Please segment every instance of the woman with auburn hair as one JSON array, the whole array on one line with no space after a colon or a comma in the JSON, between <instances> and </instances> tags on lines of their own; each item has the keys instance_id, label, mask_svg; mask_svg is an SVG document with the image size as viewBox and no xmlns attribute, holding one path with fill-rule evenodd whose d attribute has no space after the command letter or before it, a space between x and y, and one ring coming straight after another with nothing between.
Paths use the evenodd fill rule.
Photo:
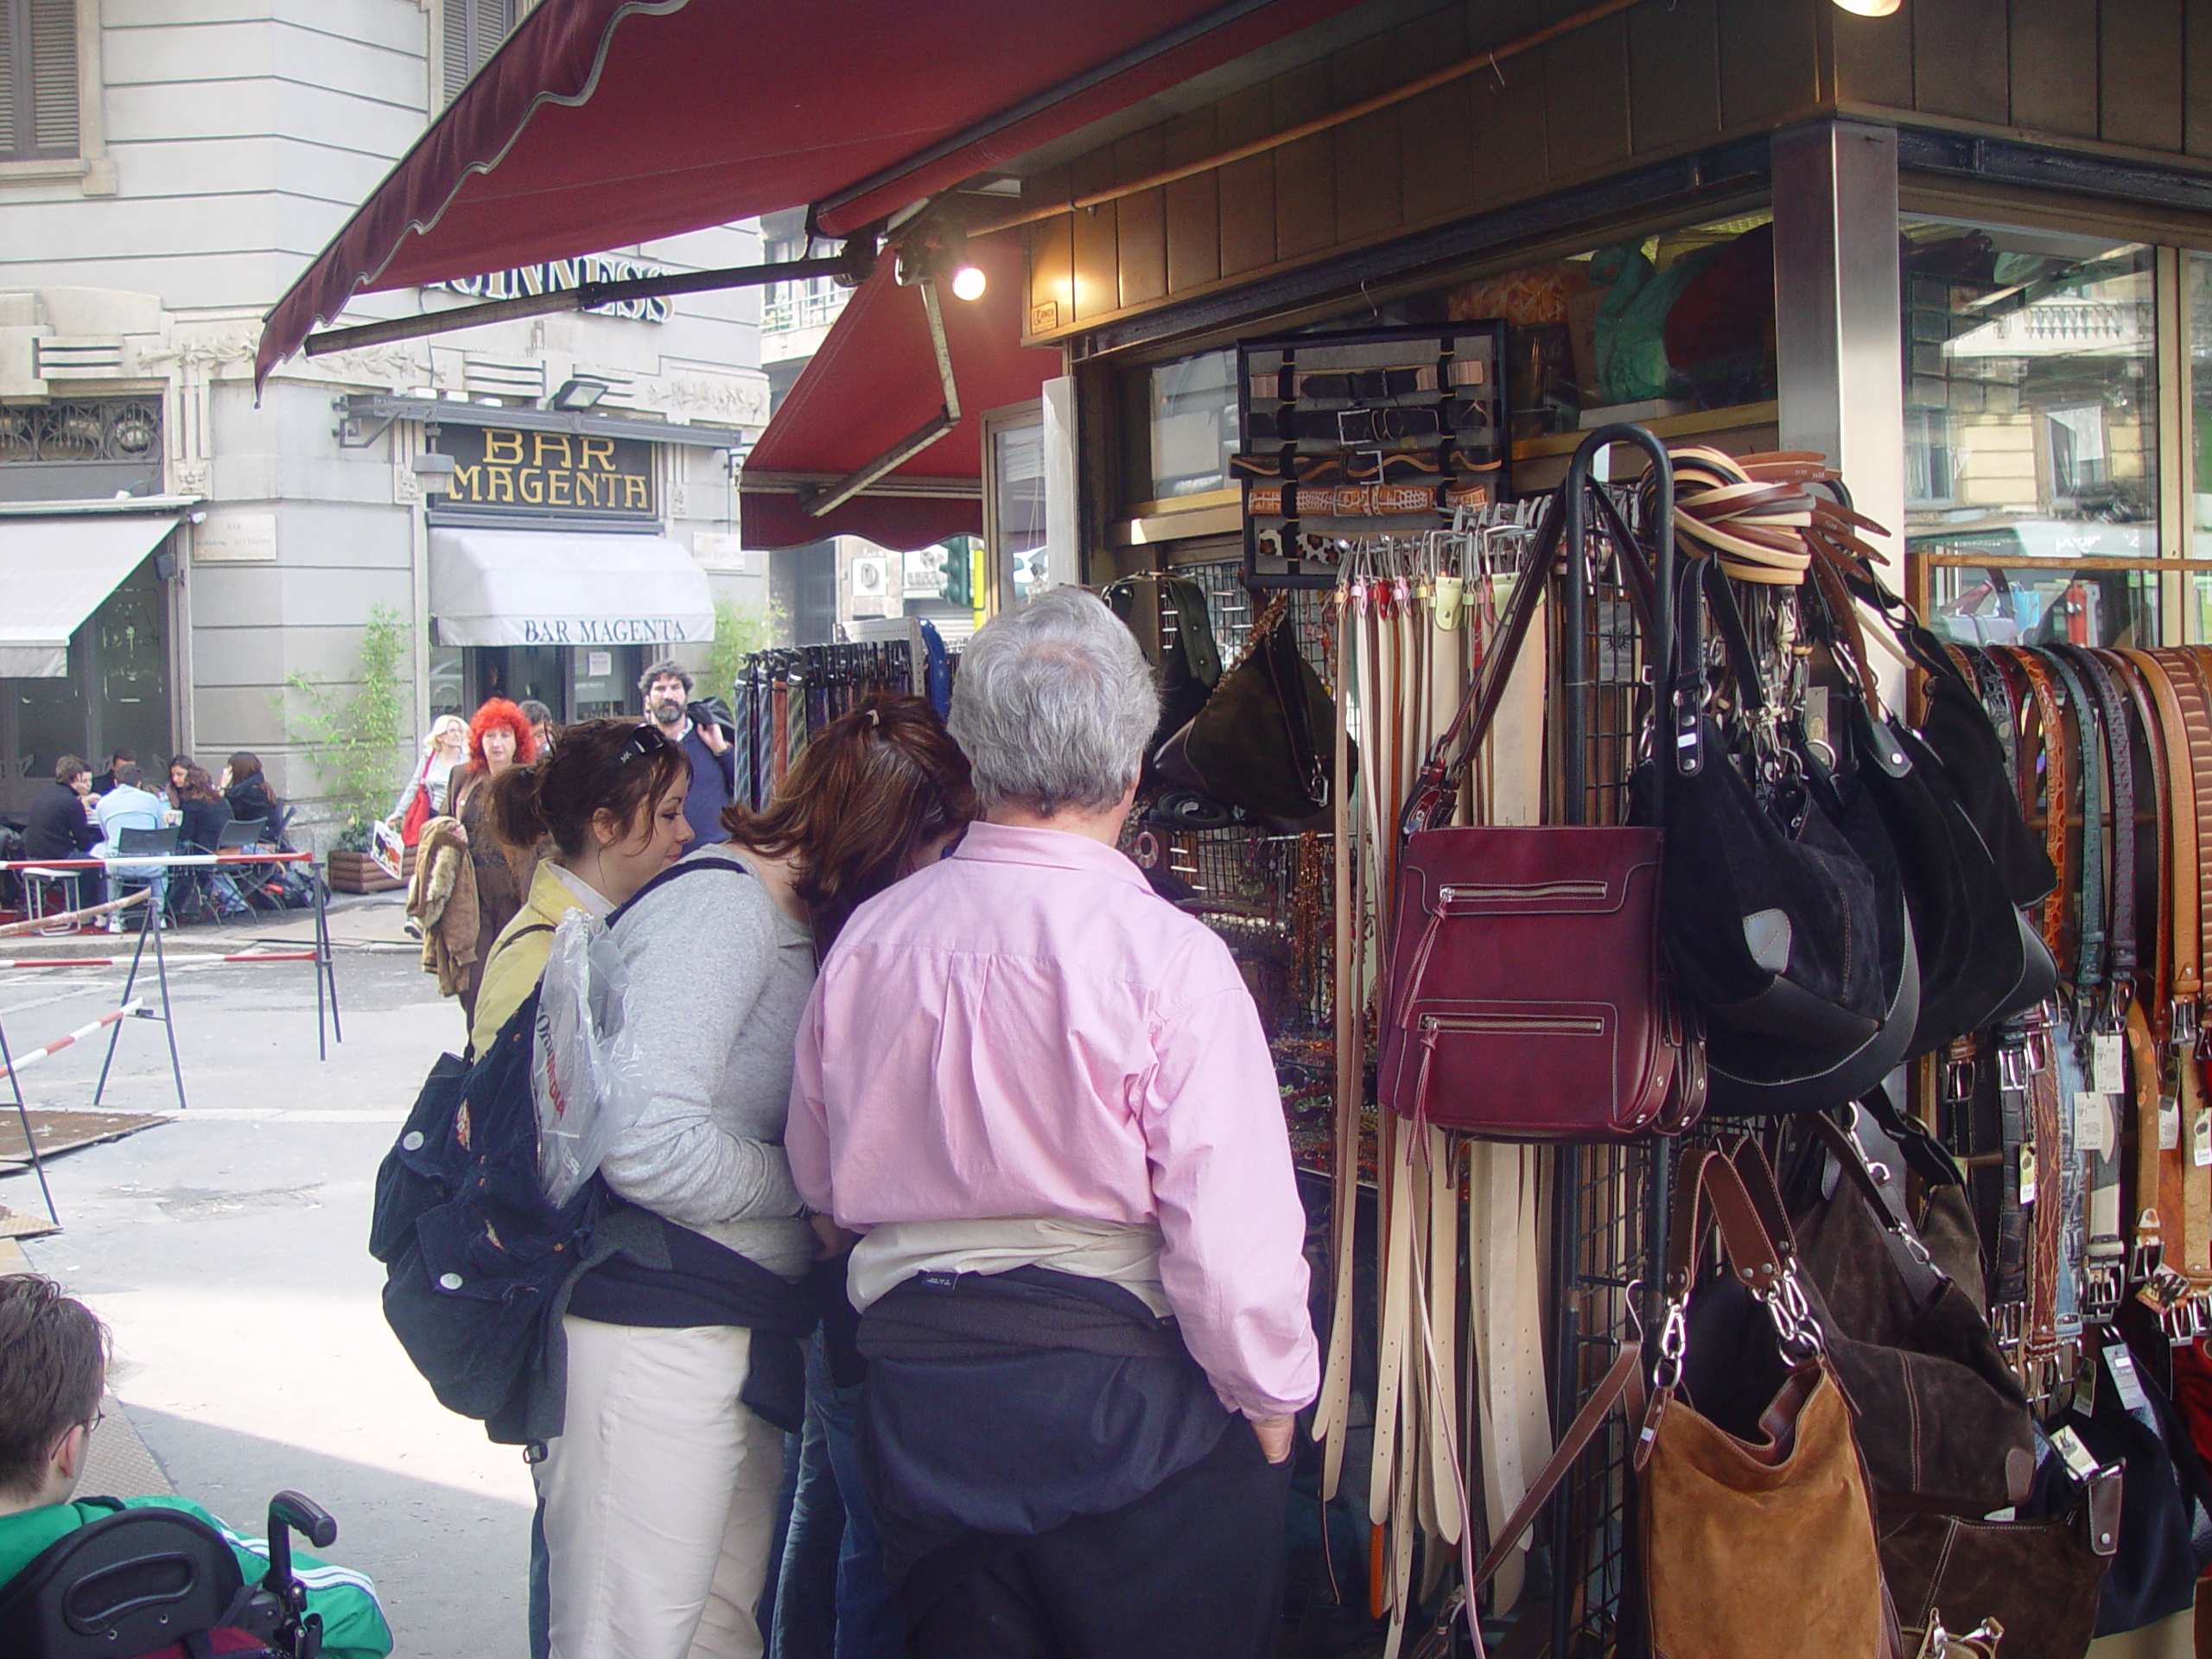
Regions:
<instances>
[{"instance_id":1,"label":"woman with auburn hair","mask_svg":"<svg viewBox=\"0 0 2212 1659\"><path fill-rule=\"evenodd\" d=\"M467 766L449 782L446 816L456 818L474 868L477 915L475 957L457 991L466 1019L474 1026L475 997L485 960L499 935L520 908L531 887L537 856L534 846L513 846L501 841L486 817L489 782L515 765L528 766L535 760L535 739L528 721L513 702L493 696L480 706L468 725Z\"/></svg>"},{"instance_id":2,"label":"woman with auburn hair","mask_svg":"<svg viewBox=\"0 0 2212 1659\"><path fill-rule=\"evenodd\" d=\"M564 1319L567 1424L536 1468L547 1546L552 1659L750 1659L763 1650L754 1613L771 1550L785 1433L800 1427L805 1399L797 1343L816 1322L814 1303L798 1288L819 1249L782 1149L795 1033L815 976L817 955L865 899L938 859L976 810L965 760L924 699L875 697L812 740L765 812L729 814L731 842L694 851L646 883L610 928L626 971L624 1028L653 1063L650 1101L612 1142L599 1172L622 1205L598 1226L595 1246L616 1252L572 1282ZM684 785L657 800L645 851L660 846L659 815L677 806L669 838L689 836L680 810ZM570 728L545 775L548 785L579 739ZM641 727L638 743L666 741Z\"/></svg>"}]
</instances>

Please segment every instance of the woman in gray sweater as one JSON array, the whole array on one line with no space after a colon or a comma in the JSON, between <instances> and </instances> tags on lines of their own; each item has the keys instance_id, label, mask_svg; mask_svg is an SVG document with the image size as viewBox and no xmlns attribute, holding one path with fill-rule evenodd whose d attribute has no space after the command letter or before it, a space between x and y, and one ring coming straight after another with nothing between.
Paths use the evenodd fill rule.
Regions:
<instances>
[{"instance_id":1,"label":"woman in gray sweater","mask_svg":"<svg viewBox=\"0 0 2212 1659\"><path fill-rule=\"evenodd\" d=\"M804 1396L798 1345L815 1314L798 1287L817 1249L781 1147L797 1028L823 949L860 902L938 857L975 814L966 763L924 699L885 696L835 723L810 744L765 813L727 812L730 841L677 860L613 919L612 934L628 973L624 1015L653 1069L651 1103L610 1148L601 1172L622 1205L599 1227L595 1248L614 1250L576 1281L563 1324L567 1351L566 1427L537 1468L550 1561L550 1653L557 1659L756 1659L763 1643L753 1614L770 1553L785 1432L798 1428Z\"/></svg>"}]
</instances>

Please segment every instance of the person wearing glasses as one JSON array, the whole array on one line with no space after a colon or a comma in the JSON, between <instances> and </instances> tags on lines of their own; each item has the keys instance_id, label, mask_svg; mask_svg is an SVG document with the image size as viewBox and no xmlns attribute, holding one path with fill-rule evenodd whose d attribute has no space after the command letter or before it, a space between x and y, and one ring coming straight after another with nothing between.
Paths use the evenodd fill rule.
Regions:
<instances>
[{"instance_id":1,"label":"person wearing glasses","mask_svg":"<svg viewBox=\"0 0 2212 1659\"><path fill-rule=\"evenodd\" d=\"M565 1425L535 1469L542 1503L553 1659L751 1659L763 1650L755 1613L772 1543L785 1433L799 1428L805 1399L799 1344L815 1324L815 1300L799 1287L825 1243L800 1201L782 1145L795 1033L820 950L864 900L936 860L975 811L964 760L925 699L879 696L816 736L762 813L729 808L720 826L729 840L681 855L694 833L683 809L696 774L658 724L630 725L627 742L570 727L547 764L493 780L491 828L507 837L549 840L562 890L531 907L550 914L572 899L592 909L635 895L609 931L624 969L623 1028L653 1064L650 1097L634 1121L616 1132L599 1171L620 1204L595 1229L593 1262L570 1282L563 1322ZM481 1044L499 1008L521 1004L531 969L518 924L503 952L496 943L475 1028ZM652 781L640 789L621 777L643 768Z\"/></svg>"},{"instance_id":2,"label":"person wearing glasses","mask_svg":"<svg viewBox=\"0 0 2212 1659\"><path fill-rule=\"evenodd\" d=\"M267 1542L237 1533L206 1509L181 1497L163 1496L75 1497L95 1432L105 1416L100 1408L109 1358L110 1334L96 1315L49 1279L32 1274L0 1275L0 1592L43 1551L76 1530L127 1509L160 1508L183 1511L214 1527L230 1547L245 1583L257 1584L270 1571ZM393 1639L368 1578L296 1550L291 1556L295 1577L307 1592L306 1611L321 1617L325 1659L375 1659L391 1651ZM219 1641L214 1651L239 1650ZM192 1652L209 1650L203 1641Z\"/></svg>"}]
</instances>

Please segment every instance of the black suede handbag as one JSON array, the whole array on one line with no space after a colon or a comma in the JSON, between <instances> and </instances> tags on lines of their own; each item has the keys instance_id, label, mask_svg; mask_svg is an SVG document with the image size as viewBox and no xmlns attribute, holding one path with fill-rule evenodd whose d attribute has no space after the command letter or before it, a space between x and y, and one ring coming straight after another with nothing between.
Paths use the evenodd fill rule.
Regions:
<instances>
[{"instance_id":1,"label":"black suede handbag","mask_svg":"<svg viewBox=\"0 0 2212 1659\"><path fill-rule=\"evenodd\" d=\"M1888 832L1863 792L1846 793L1790 723L1771 720L1764 686L1727 581L1710 561L1687 569L1676 607L1672 752L1645 764L1637 791L1638 821L1648 822L1652 767L1666 765L1662 933L1679 985L1699 1006L1707 1031L1708 1111L1729 1116L1837 1108L1872 1087L1903 1058L1917 1020L1921 988L1910 920ZM1704 613L1708 601L1725 645L1746 759L1739 763L1720 724L1707 709Z\"/></svg>"},{"instance_id":2,"label":"black suede handbag","mask_svg":"<svg viewBox=\"0 0 2212 1659\"><path fill-rule=\"evenodd\" d=\"M1883 823L1895 854L1919 961L1923 994L1906 1058L1937 1051L1955 1038L2031 1008L2056 988L2056 968L2048 950L2012 899L2003 876L1937 753L1910 728L1875 709L1864 683L1867 664L1853 634L1855 618L1838 589L1842 606L1814 604L1844 680L1830 738Z\"/></svg>"},{"instance_id":3,"label":"black suede handbag","mask_svg":"<svg viewBox=\"0 0 2212 1659\"><path fill-rule=\"evenodd\" d=\"M1162 745L1156 759L1159 777L1165 782L1196 789L1210 798L1264 819L1299 824L1323 811L1330 803L1330 758L1337 715L1335 707L1320 679L1299 651L1287 604L1279 595L1256 619L1244 656L1221 679L1196 715Z\"/></svg>"}]
</instances>

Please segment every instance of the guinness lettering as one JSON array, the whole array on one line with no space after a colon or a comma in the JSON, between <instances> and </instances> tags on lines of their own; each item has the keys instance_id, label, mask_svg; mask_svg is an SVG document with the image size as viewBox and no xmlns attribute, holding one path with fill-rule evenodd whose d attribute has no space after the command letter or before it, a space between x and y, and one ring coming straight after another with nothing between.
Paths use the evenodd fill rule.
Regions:
<instances>
[{"instance_id":1,"label":"guinness lettering","mask_svg":"<svg viewBox=\"0 0 2212 1659\"><path fill-rule=\"evenodd\" d=\"M573 289L588 283L625 282L666 275L663 270L627 260L591 255L536 265L440 282L428 286L486 300L499 300ZM661 324L671 315L668 298L659 296L621 301L591 308L592 313Z\"/></svg>"},{"instance_id":2,"label":"guinness lettering","mask_svg":"<svg viewBox=\"0 0 2212 1659\"><path fill-rule=\"evenodd\" d=\"M439 444L456 462L449 492L440 504L441 512L519 512L554 518L578 516L657 520L652 445L642 441L484 427L442 427ZM636 639L670 638L660 634L638 634Z\"/></svg>"}]
</instances>

